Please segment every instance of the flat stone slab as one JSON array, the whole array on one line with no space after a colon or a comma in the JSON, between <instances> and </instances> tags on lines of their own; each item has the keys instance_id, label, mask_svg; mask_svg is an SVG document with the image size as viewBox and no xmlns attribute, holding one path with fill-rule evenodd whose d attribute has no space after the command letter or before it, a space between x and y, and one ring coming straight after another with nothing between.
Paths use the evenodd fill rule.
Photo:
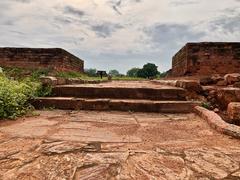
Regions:
<instances>
[{"instance_id":1,"label":"flat stone slab","mask_svg":"<svg viewBox=\"0 0 240 180\"><path fill-rule=\"evenodd\" d=\"M195 114L142 113L124 112L70 111L53 110L51 111L37 111L40 116L21 118L15 121L0 121L0 179L16 179L20 180L31 179L142 179L214 179L236 179L240 177L240 141L218 133L209 127L207 123Z\"/></svg>"}]
</instances>

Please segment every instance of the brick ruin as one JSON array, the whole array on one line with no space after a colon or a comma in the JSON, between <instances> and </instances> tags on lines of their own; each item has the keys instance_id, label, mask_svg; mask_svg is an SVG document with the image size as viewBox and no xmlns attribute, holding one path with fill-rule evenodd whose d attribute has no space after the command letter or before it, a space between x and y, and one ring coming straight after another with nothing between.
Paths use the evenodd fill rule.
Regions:
<instances>
[{"instance_id":1,"label":"brick ruin","mask_svg":"<svg viewBox=\"0 0 240 180\"><path fill-rule=\"evenodd\" d=\"M39 48L0 48L0 66L3 67L11 67L28 68L32 69L47 68L54 70L63 71L74 71L83 72L84 66L84 61L64 50L59 48L51 48L47 49Z\"/></svg>"},{"instance_id":2,"label":"brick ruin","mask_svg":"<svg viewBox=\"0 0 240 180\"><path fill-rule=\"evenodd\" d=\"M224 43L226 42L204 42L202 43L188 43L173 57L172 64L171 76L202 76L207 75L218 74L223 75L229 73L240 73L240 43L235 42Z\"/></svg>"}]
</instances>

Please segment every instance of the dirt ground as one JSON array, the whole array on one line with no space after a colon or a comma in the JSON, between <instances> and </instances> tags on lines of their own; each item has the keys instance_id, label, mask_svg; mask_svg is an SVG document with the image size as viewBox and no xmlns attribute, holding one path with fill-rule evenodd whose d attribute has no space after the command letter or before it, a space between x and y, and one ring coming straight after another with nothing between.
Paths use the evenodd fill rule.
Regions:
<instances>
[{"instance_id":1,"label":"dirt ground","mask_svg":"<svg viewBox=\"0 0 240 180\"><path fill-rule=\"evenodd\" d=\"M39 116L22 118L15 121L5 121L0 123L0 179L18 180L33 179L51 179L55 180L72 179L174 179L240 179L240 141L224 135L219 134L213 130L202 120L197 116L193 114L165 114L121 112L68 111L52 110L54 111L38 111Z\"/></svg>"},{"instance_id":2,"label":"dirt ground","mask_svg":"<svg viewBox=\"0 0 240 180\"><path fill-rule=\"evenodd\" d=\"M106 87L123 88L145 88L162 89L167 88L167 89L171 88L172 89L178 89L178 88L171 86L159 84L156 84L150 81L146 81L142 80L144 81L114 81L106 82L98 84L83 84L65 85L60 85L63 86L69 87L67 86L76 87L98 87L98 88L102 87Z\"/></svg>"}]
</instances>

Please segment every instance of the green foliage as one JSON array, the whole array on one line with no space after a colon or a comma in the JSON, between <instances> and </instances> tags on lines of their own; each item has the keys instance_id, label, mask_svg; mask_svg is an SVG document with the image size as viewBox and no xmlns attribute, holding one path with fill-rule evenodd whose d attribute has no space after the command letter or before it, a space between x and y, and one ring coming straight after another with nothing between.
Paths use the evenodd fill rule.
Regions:
<instances>
[{"instance_id":1,"label":"green foliage","mask_svg":"<svg viewBox=\"0 0 240 180\"><path fill-rule=\"evenodd\" d=\"M147 78L156 77L158 73L159 73L157 68L159 68L154 64L148 63L144 65L142 69L139 70L137 74L138 77Z\"/></svg>"},{"instance_id":2,"label":"green foliage","mask_svg":"<svg viewBox=\"0 0 240 180\"><path fill-rule=\"evenodd\" d=\"M6 76L10 77L14 77L15 78L16 76L16 79L20 79L21 78L23 73L23 69L17 68L4 68L4 72L6 75Z\"/></svg>"},{"instance_id":3,"label":"green foliage","mask_svg":"<svg viewBox=\"0 0 240 180\"><path fill-rule=\"evenodd\" d=\"M43 97L50 96L52 93L52 86L43 86L41 83L36 91L35 96L38 97Z\"/></svg>"},{"instance_id":4,"label":"green foliage","mask_svg":"<svg viewBox=\"0 0 240 180\"><path fill-rule=\"evenodd\" d=\"M31 75L31 79L33 80L37 80L42 76L47 76L50 72L52 70L48 69L38 69L33 71L32 71Z\"/></svg>"},{"instance_id":5,"label":"green foliage","mask_svg":"<svg viewBox=\"0 0 240 180\"><path fill-rule=\"evenodd\" d=\"M38 80L40 76L47 76L51 71L51 69L27 69L12 67L8 67L10 68L4 68L4 74L8 77L14 78L16 80L21 80L21 81L25 79L27 77L31 78L32 81L36 81Z\"/></svg>"},{"instance_id":6,"label":"green foliage","mask_svg":"<svg viewBox=\"0 0 240 180\"><path fill-rule=\"evenodd\" d=\"M84 76L82 73L76 72L57 72L56 77L67 78L80 78Z\"/></svg>"},{"instance_id":7,"label":"green foliage","mask_svg":"<svg viewBox=\"0 0 240 180\"><path fill-rule=\"evenodd\" d=\"M113 77L117 77L120 76L120 73L116 70L110 70L108 74Z\"/></svg>"},{"instance_id":8,"label":"green foliage","mask_svg":"<svg viewBox=\"0 0 240 180\"><path fill-rule=\"evenodd\" d=\"M96 77L97 75L97 70L95 69L89 68L91 69L85 69L85 73L89 76L92 77Z\"/></svg>"},{"instance_id":9,"label":"green foliage","mask_svg":"<svg viewBox=\"0 0 240 180\"><path fill-rule=\"evenodd\" d=\"M27 80L24 82L20 82L13 80L8 79L5 75L0 75L0 119L8 118L13 119L22 115L23 115L28 112L31 108L31 106L28 101L36 96L36 92L38 91L39 87L39 83L33 82L31 82Z\"/></svg>"},{"instance_id":10,"label":"green foliage","mask_svg":"<svg viewBox=\"0 0 240 180\"><path fill-rule=\"evenodd\" d=\"M57 74L56 72L56 77L67 78L76 78L84 80L106 80L106 78L104 79L100 79L100 77L91 77L86 74L84 74L77 72L58 72Z\"/></svg>"},{"instance_id":11,"label":"green foliage","mask_svg":"<svg viewBox=\"0 0 240 180\"><path fill-rule=\"evenodd\" d=\"M138 71L141 69L139 68L134 68L130 69L127 73L127 76L132 77L137 77L138 73Z\"/></svg>"},{"instance_id":12,"label":"green foliage","mask_svg":"<svg viewBox=\"0 0 240 180\"><path fill-rule=\"evenodd\" d=\"M200 105L203 107L207 109L210 109L211 105L209 102L204 102Z\"/></svg>"}]
</instances>

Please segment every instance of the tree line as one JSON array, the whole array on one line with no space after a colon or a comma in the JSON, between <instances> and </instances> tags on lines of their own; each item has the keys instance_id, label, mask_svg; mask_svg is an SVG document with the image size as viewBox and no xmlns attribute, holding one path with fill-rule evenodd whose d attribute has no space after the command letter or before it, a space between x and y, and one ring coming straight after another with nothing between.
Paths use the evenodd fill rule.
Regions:
<instances>
[{"instance_id":1,"label":"tree line","mask_svg":"<svg viewBox=\"0 0 240 180\"><path fill-rule=\"evenodd\" d=\"M109 71L108 74L109 75L113 77L122 77L126 76L136 78L149 78L164 77L166 76L166 72L162 72L162 73L158 71L158 67L154 64L150 63L146 63L142 68L139 68L135 67L128 70L126 75L119 73L119 71L114 69ZM86 69L85 72L88 75L93 77L98 76L97 74L97 70L95 69Z\"/></svg>"}]
</instances>

